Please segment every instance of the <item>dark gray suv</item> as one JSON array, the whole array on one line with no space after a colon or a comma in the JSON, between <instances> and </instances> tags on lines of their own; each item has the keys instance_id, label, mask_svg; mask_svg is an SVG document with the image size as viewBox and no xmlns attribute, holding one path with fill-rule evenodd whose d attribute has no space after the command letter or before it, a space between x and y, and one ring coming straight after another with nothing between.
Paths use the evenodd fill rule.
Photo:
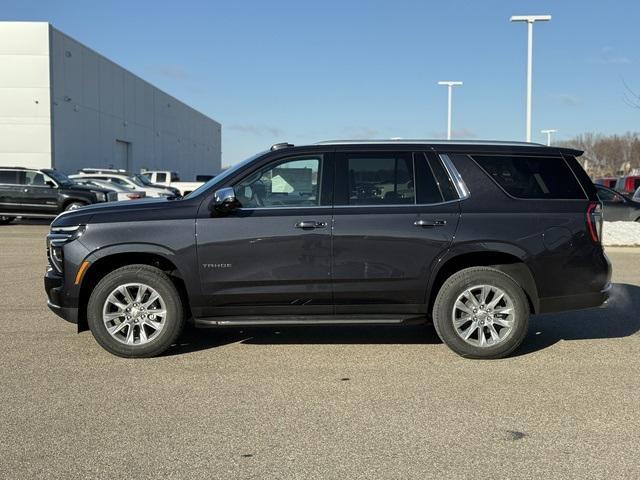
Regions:
<instances>
[{"instance_id":1,"label":"dark gray suv","mask_svg":"<svg viewBox=\"0 0 640 480\"><path fill-rule=\"evenodd\" d=\"M53 169L34 169L18 167L0 167L0 225L9 223L17 217L28 218L55 218L60 212L73 210L90 204L117 200L117 192L95 186L77 185L65 175Z\"/></svg>"},{"instance_id":2,"label":"dark gray suv","mask_svg":"<svg viewBox=\"0 0 640 480\"><path fill-rule=\"evenodd\" d=\"M595 188L576 160L579 151L524 143L415 141L336 141L304 146L279 144L231 168L182 199L166 199L119 205L93 206L59 216L52 224L48 242L50 267L44 279L50 308L62 317L92 331L97 341L112 354L128 357L146 357L160 354L175 342L187 320L199 327L275 325L396 324L433 321L439 337L458 354L473 358L499 358L515 350L526 335L529 314L600 306L608 297L611 269L601 244L602 214Z\"/></svg>"}]
</instances>

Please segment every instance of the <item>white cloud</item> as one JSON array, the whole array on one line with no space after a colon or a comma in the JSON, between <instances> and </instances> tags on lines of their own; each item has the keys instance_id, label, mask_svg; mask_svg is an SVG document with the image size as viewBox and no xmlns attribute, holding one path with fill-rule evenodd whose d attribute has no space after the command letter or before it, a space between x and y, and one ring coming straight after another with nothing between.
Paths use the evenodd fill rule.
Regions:
<instances>
[{"instance_id":1,"label":"white cloud","mask_svg":"<svg viewBox=\"0 0 640 480\"><path fill-rule=\"evenodd\" d=\"M593 63L604 65L620 65L631 64L632 62L629 58L623 55L619 55L612 47L606 46L600 50L597 56L591 58L590 61Z\"/></svg>"}]
</instances>

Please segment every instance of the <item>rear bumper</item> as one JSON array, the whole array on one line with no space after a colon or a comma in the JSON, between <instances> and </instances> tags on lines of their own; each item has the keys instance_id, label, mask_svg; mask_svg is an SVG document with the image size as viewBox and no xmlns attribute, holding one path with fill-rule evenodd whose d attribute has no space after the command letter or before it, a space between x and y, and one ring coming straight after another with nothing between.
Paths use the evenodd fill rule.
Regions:
<instances>
[{"instance_id":1,"label":"rear bumper","mask_svg":"<svg viewBox=\"0 0 640 480\"><path fill-rule=\"evenodd\" d=\"M551 313L563 311L585 309L599 307L606 303L609 298L612 286L612 283L607 283L601 291L597 292L566 296L545 298L540 299L540 306L539 313Z\"/></svg>"},{"instance_id":2,"label":"rear bumper","mask_svg":"<svg viewBox=\"0 0 640 480\"><path fill-rule=\"evenodd\" d=\"M60 275L56 274L53 270L49 269L45 275L44 280L44 286L48 298L47 305L54 313L70 323L78 324L78 307L70 306L65 305L64 284L64 278Z\"/></svg>"}]
</instances>

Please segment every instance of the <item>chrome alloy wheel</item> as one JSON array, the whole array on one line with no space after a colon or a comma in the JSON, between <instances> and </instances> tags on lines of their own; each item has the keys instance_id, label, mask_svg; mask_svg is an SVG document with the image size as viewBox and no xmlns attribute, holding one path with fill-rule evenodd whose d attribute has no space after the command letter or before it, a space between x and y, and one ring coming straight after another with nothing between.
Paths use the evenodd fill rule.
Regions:
<instances>
[{"instance_id":1,"label":"chrome alloy wheel","mask_svg":"<svg viewBox=\"0 0 640 480\"><path fill-rule=\"evenodd\" d=\"M453 324L456 332L466 343L478 347L492 347L502 342L509 336L513 329L515 319L513 302L504 290L490 285L478 285L467 289L459 295L454 304L452 315Z\"/></svg>"},{"instance_id":2,"label":"chrome alloy wheel","mask_svg":"<svg viewBox=\"0 0 640 480\"><path fill-rule=\"evenodd\" d=\"M102 319L109 334L118 341L127 345L142 345L154 340L162 330L165 324L167 312L165 302L157 291L148 285L137 283L127 283L116 288L110 293L104 303L102 311Z\"/></svg>"}]
</instances>

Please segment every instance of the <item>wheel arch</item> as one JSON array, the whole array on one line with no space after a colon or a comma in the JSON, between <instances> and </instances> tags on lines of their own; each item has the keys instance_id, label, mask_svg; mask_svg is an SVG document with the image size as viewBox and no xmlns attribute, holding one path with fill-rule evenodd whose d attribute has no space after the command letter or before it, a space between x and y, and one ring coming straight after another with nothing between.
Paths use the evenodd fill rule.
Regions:
<instances>
[{"instance_id":1,"label":"wheel arch","mask_svg":"<svg viewBox=\"0 0 640 480\"><path fill-rule=\"evenodd\" d=\"M87 199L84 198L68 197L62 201L62 205L61 207L63 212L66 209L70 203L80 203L84 205L84 206L92 204L91 203L91 201Z\"/></svg>"},{"instance_id":2,"label":"wheel arch","mask_svg":"<svg viewBox=\"0 0 640 480\"><path fill-rule=\"evenodd\" d=\"M538 289L532 272L526 262L527 255L525 251L517 247L510 245L484 243L480 245L467 245L461 249L451 250L441 258L437 266L432 272L427 295L427 311L431 312L438 292L447 278L459 271L466 268L478 266L485 266L492 267L510 276L522 287L528 299L531 312L536 314L539 310L539 302Z\"/></svg>"},{"instance_id":3,"label":"wheel arch","mask_svg":"<svg viewBox=\"0 0 640 480\"><path fill-rule=\"evenodd\" d=\"M88 330L86 310L89 298L93 289L104 276L123 266L135 264L142 264L155 267L167 274L180 294L187 318L191 316L188 291L183 274L171 251L161 246L148 245L127 244L102 249L89 255L85 260L89 262L89 266L83 276L80 284L78 302L78 332Z\"/></svg>"}]
</instances>

